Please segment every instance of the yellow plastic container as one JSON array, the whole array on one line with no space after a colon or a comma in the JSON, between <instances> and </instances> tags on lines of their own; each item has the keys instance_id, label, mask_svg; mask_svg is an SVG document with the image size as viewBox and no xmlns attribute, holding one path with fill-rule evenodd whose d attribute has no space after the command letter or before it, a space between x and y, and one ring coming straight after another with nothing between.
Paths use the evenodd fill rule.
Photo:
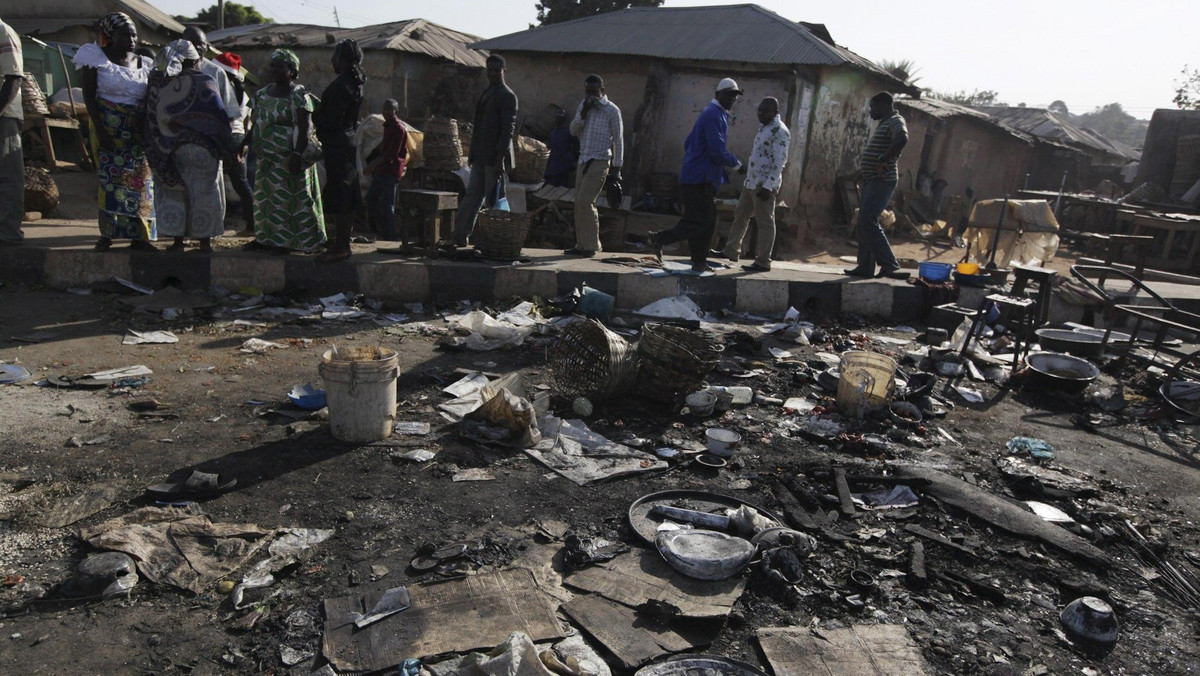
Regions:
<instances>
[{"instance_id":1,"label":"yellow plastic container","mask_svg":"<svg viewBox=\"0 0 1200 676\"><path fill-rule=\"evenodd\" d=\"M975 263L959 263L956 267L956 272L963 275L977 275L980 269L980 265Z\"/></svg>"}]
</instances>

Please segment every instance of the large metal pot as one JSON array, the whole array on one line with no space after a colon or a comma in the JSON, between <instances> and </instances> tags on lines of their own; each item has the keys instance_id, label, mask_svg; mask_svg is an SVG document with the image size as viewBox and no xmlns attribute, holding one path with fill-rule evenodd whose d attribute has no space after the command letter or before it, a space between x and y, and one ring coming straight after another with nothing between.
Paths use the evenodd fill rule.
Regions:
<instances>
[{"instance_id":1,"label":"large metal pot","mask_svg":"<svg viewBox=\"0 0 1200 676\"><path fill-rule=\"evenodd\" d=\"M1082 392L1100 373L1099 368L1085 359L1052 352L1030 353L1024 361L1033 374L1033 382L1046 388L1075 393Z\"/></svg>"},{"instance_id":2,"label":"large metal pot","mask_svg":"<svg viewBox=\"0 0 1200 676\"><path fill-rule=\"evenodd\" d=\"M1099 335L1063 329L1043 328L1036 331L1038 341L1042 348L1049 351L1067 353L1079 357L1099 358L1103 352L1103 334Z\"/></svg>"}]
</instances>

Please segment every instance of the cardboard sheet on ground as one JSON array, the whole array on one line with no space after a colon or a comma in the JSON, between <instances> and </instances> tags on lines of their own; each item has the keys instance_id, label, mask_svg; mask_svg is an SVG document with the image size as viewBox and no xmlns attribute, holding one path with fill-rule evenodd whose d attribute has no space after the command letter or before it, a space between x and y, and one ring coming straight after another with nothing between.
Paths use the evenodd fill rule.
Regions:
<instances>
[{"instance_id":1,"label":"cardboard sheet on ground","mask_svg":"<svg viewBox=\"0 0 1200 676\"><path fill-rule=\"evenodd\" d=\"M214 582L245 564L270 538L274 531L250 524L214 523L194 505L188 508L168 508L146 507L82 531L81 538L98 549L124 552L136 559L139 572L150 581L172 585L198 593Z\"/></svg>"},{"instance_id":2,"label":"cardboard sheet on ground","mask_svg":"<svg viewBox=\"0 0 1200 676\"><path fill-rule=\"evenodd\" d=\"M94 484L86 487L76 494L62 497L59 501L40 510L36 513L29 513L28 516L31 521L45 527L58 528L73 524L106 508L115 501L119 493L118 487L107 484Z\"/></svg>"},{"instance_id":3,"label":"cardboard sheet on ground","mask_svg":"<svg viewBox=\"0 0 1200 676\"><path fill-rule=\"evenodd\" d=\"M589 429L582 420L564 420L551 415L540 417L538 424L543 438L535 447L524 449L528 455L544 465L575 483L582 486L607 479L646 472L666 469L670 465L650 454L613 442Z\"/></svg>"},{"instance_id":4,"label":"cardboard sheet on ground","mask_svg":"<svg viewBox=\"0 0 1200 676\"><path fill-rule=\"evenodd\" d=\"M729 613L733 605L742 594L745 586L745 577L736 577L718 581L705 581L687 577L676 571L655 551L636 549L609 561L585 568L565 578L564 582L566 586L597 594L630 607L636 607L651 602L676 608L678 616L689 618L723 618Z\"/></svg>"},{"instance_id":5,"label":"cardboard sheet on ground","mask_svg":"<svg viewBox=\"0 0 1200 676\"><path fill-rule=\"evenodd\" d=\"M919 650L903 625L857 625L844 629L828 630L803 627L765 628L758 630L758 640L775 676L807 676L818 674L826 676L922 676L927 673Z\"/></svg>"},{"instance_id":6,"label":"cardboard sheet on ground","mask_svg":"<svg viewBox=\"0 0 1200 676\"><path fill-rule=\"evenodd\" d=\"M382 595L382 590L371 594L328 599L324 603L325 618L322 651L338 671L374 671L391 668L408 658L420 658L443 653L468 651L493 647L505 641L512 632L522 631L535 641L562 638L564 634L548 596L538 587L532 573L524 568L503 571L408 587L411 605L408 609L361 629L355 628L350 612L364 613L373 608Z\"/></svg>"},{"instance_id":7,"label":"cardboard sheet on ground","mask_svg":"<svg viewBox=\"0 0 1200 676\"><path fill-rule=\"evenodd\" d=\"M562 610L574 620L586 632L602 644L630 670L653 660L674 653L695 649L712 644L724 623L720 620L671 619L666 621L640 613L633 609L607 599L597 594L575 598L562 606Z\"/></svg>"}]
</instances>

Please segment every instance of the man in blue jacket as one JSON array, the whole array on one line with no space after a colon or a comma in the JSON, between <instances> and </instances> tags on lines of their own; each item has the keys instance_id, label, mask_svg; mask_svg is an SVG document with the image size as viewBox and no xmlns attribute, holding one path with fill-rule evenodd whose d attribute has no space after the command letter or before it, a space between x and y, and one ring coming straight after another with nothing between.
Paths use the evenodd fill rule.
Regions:
<instances>
[{"instance_id":1,"label":"man in blue jacket","mask_svg":"<svg viewBox=\"0 0 1200 676\"><path fill-rule=\"evenodd\" d=\"M725 172L726 166L738 171L743 165L727 148L728 114L741 91L733 79L725 78L717 86L714 100L709 103L699 116L685 142L685 152L680 176L679 195L683 211L682 218L674 228L649 235L650 243L661 262L662 246L687 239L694 272L708 271L707 259L711 238L715 230L717 217L715 198L717 186L728 182Z\"/></svg>"}]
</instances>

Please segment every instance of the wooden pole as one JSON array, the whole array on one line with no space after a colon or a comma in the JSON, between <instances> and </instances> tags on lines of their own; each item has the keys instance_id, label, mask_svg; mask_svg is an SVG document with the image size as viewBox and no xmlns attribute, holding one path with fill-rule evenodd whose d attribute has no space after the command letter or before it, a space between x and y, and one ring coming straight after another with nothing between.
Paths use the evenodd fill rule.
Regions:
<instances>
[{"instance_id":1,"label":"wooden pole","mask_svg":"<svg viewBox=\"0 0 1200 676\"><path fill-rule=\"evenodd\" d=\"M217 0L218 12L217 29L225 29L225 18L224 14L225 8L225 0Z\"/></svg>"}]
</instances>

